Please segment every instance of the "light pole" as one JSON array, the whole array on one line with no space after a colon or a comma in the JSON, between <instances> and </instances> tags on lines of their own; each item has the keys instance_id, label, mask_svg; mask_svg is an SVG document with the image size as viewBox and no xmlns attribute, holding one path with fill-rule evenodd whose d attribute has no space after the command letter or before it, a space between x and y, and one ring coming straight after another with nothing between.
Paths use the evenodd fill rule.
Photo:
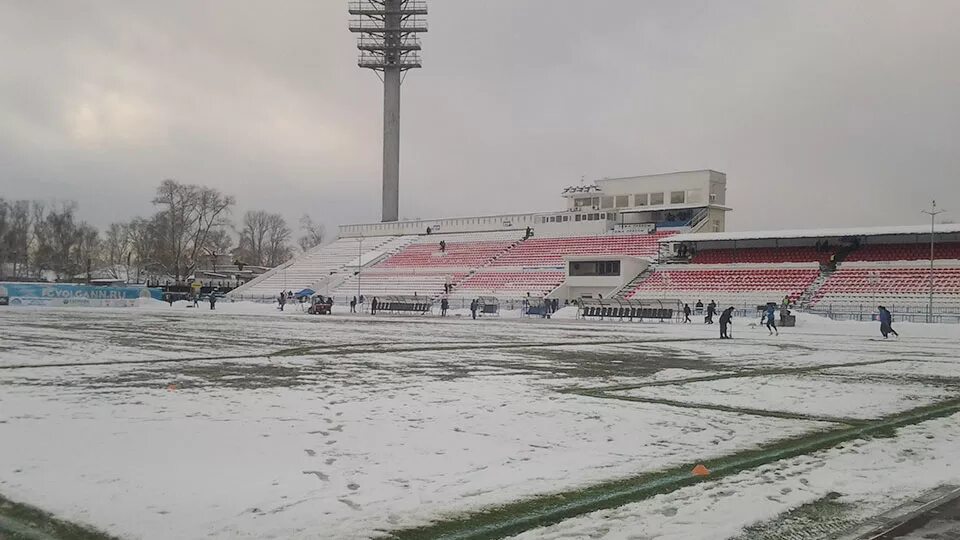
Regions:
<instances>
[{"instance_id":1,"label":"light pole","mask_svg":"<svg viewBox=\"0 0 960 540\"><path fill-rule=\"evenodd\" d=\"M878 271L874 270L869 273L868 278L868 283L872 286L873 294L872 304L871 308L871 314L873 309L877 306L877 301L876 299L878 291L878 287L880 282L880 275Z\"/></svg>"},{"instance_id":2,"label":"light pole","mask_svg":"<svg viewBox=\"0 0 960 540\"><path fill-rule=\"evenodd\" d=\"M934 286L934 260L935 230L935 217L939 214L945 212L944 210L937 210L936 203L933 199L930 211L924 210L923 213L930 215L931 219L930 244L930 259L929 282L929 298L927 322L933 322L933 308Z\"/></svg>"},{"instance_id":3,"label":"light pole","mask_svg":"<svg viewBox=\"0 0 960 540\"><path fill-rule=\"evenodd\" d=\"M361 278L362 256L362 244L363 236L361 235L358 240L358 249L357 270L358 268L357 277L357 298L358 302L361 295Z\"/></svg>"}]
</instances>

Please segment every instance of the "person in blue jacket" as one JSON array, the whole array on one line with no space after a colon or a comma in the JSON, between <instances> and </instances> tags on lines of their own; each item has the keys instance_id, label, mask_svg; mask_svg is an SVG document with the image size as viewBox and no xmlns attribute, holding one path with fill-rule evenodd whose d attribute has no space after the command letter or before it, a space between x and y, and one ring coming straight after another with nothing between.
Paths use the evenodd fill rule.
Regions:
<instances>
[{"instance_id":1,"label":"person in blue jacket","mask_svg":"<svg viewBox=\"0 0 960 540\"><path fill-rule=\"evenodd\" d=\"M889 334L893 334L899 338L899 334L892 328L892 315L889 310L883 306L878 306L881 333L886 340Z\"/></svg>"},{"instance_id":2,"label":"person in blue jacket","mask_svg":"<svg viewBox=\"0 0 960 540\"><path fill-rule=\"evenodd\" d=\"M776 309L774 303L768 303L767 305L765 317L766 319L766 326L770 335L774 334L778 335L779 333L775 323L775 313Z\"/></svg>"}]
</instances>

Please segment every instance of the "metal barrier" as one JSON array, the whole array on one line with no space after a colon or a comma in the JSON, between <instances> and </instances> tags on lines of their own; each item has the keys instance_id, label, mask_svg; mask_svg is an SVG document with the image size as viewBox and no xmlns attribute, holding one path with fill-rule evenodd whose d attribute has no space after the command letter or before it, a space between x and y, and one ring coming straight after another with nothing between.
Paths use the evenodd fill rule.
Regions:
<instances>
[{"instance_id":1,"label":"metal barrier","mask_svg":"<svg viewBox=\"0 0 960 540\"><path fill-rule=\"evenodd\" d=\"M499 316L500 303L498 298L490 296L480 296L478 299L478 312L484 315Z\"/></svg>"},{"instance_id":2,"label":"metal barrier","mask_svg":"<svg viewBox=\"0 0 960 540\"><path fill-rule=\"evenodd\" d=\"M928 313L928 308L913 306L900 306L890 303L884 304L891 313L895 321L904 322L914 322L921 323L928 322L950 324L960 324L960 306L935 306L933 314ZM828 317L832 320L859 321L878 321L878 313L875 305L851 305L847 304L835 305L829 304L825 305L820 304L806 310L807 313Z\"/></svg>"},{"instance_id":3,"label":"metal barrier","mask_svg":"<svg viewBox=\"0 0 960 540\"><path fill-rule=\"evenodd\" d=\"M614 298L612 299L582 299L577 302L578 318L584 318L614 319L632 321L656 320L660 322L669 321L675 321L675 315L681 312L678 308L681 304L676 300L645 300Z\"/></svg>"},{"instance_id":4,"label":"metal barrier","mask_svg":"<svg viewBox=\"0 0 960 540\"><path fill-rule=\"evenodd\" d=\"M386 296L377 298L376 312L425 314L431 312L433 307L433 300L429 298L417 296Z\"/></svg>"}]
</instances>

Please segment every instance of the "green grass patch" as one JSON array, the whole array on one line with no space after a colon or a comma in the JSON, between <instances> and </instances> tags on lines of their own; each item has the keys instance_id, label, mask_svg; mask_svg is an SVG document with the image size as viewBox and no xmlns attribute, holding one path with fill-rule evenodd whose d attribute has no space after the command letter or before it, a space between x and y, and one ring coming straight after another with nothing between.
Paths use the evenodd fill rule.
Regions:
<instances>
[{"instance_id":1,"label":"green grass patch","mask_svg":"<svg viewBox=\"0 0 960 540\"><path fill-rule=\"evenodd\" d=\"M775 441L756 449L743 451L704 462L712 473L707 477L694 477L690 471L697 462L691 462L666 470L599 484L581 489L542 496L487 509L468 515L454 516L422 527L391 531L391 537L400 540L442 539L451 540L477 540L498 539L595 511L617 507L701 482L713 480L780 460L795 457L830 448L847 441L872 437L901 427L960 412L960 398L889 416L862 426L846 426Z\"/></svg>"},{"instance_id":2,"label":"green grass patch","mask_svg":"<svg viewBox=\"0 0 960 540\"><path fill-rule=\"evenodd\" d=\"M62 520L55 517L49 513L31 506L15 502L0 496L0 538L10 540L115 540L116 538L91 527Z\"/></svg>"}]
</instances>

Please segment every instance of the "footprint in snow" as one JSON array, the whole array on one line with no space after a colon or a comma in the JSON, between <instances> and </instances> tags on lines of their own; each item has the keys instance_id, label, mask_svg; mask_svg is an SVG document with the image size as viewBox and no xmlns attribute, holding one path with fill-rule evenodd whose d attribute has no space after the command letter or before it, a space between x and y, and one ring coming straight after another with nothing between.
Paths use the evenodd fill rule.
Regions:
<instances>
[{"instance_id":1,"label":"footprint in snow","mask_svg":"<svg viewBox=\"0 0 960 540\"><path fill-rule=\"evenodd\" d=\"M329 480L329 476L320 471L302 471L303 474L307 475L312 474L316 476L319 480L323 481L327 481Z\"/></svg>"},{"instance_id":2,"label":"footprint in snow","mask_svg":"<svg viewBox=\"0 0 960 540\"><path fill-rule=\"evenodd\" d=\"M358 511L362 509L360 505L353 502L348 499L344 498L338 499L338 501L346 505L352 509Z\"/></svg>"}]
</instances>

